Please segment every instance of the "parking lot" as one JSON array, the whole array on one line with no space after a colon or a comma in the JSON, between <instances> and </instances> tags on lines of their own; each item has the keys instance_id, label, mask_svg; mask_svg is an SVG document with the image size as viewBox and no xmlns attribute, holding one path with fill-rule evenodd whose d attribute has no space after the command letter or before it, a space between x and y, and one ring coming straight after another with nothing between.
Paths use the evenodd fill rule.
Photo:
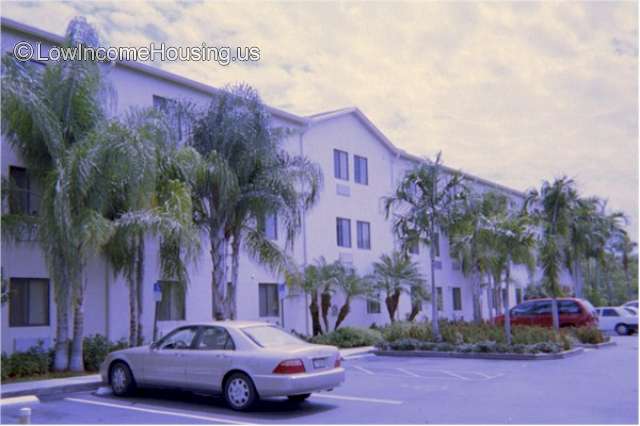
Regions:
<instances>
[{"instance_id":1,"label":"parking lot","mask_svg":"<svg viewBox=\"0 0 640 426\"><path fill-rule=\"evenodd\" d=\"M214 423L218 424L273 423L317 424L324 423L467 423L531 423L562 424L581 423L638 424L638 337L614 337L617 346L595 350L567 359L539 361L509 361L421 358L402 358L367 356L343 362L348 374L345 384L332 392L316 394L303 404L296 406L283 399L262 400L250 413L236 413L227 408L221 398L187 393L160 391L147 391L126 399L86 392L55 396L31 405L33 423L133 423L141 424L192 423ZM17 423L20 404L2 406L1 423Z\"/></svg>"}]
</instances>

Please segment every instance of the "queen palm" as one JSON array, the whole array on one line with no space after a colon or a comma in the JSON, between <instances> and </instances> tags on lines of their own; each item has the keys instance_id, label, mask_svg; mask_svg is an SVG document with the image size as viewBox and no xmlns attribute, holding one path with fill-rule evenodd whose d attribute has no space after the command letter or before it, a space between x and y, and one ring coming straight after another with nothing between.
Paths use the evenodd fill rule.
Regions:
<instances>
[{"instance_id":1,"label":"queen palm","mask_svg":"<svg viewBox=\"0 0 640 426\"><path fill-rule=\"evenodd\" d=\"M191 179L196 223L207 231L211 245L213 306L215 317L235 317L235 295L238 279L240 247L275 273L282 274L292 265L289 256L274 242L265 237L256 225L266 214L277 213L283 220L287 244L291 246L301 224L301 214L316 201L321 177L318 168L303 158L287 156L282 149L283 132L272 127L270 115L254 89L244 85L227 87L214 97L207 111L195 120L191 145L200 154ZM227 288L225 273L225 249L231 241L232 257L231 287Z\"/></svg>"},{"instance_id":2,"label":"queen palm","mask_svg":"<svg viewBox=\"0 0 640 426\"><path fill-rule=\"evenodd\" d=\"M102 133L109 130L105 122L105 108L109 91L100 66L95 62L79 60L59 61L39 70L37 65L19 63L6 54L2 61L2 130L24 161L32 176L39 184L43 193L40 212L37 220L39 237L54 288L57 310L55 370L65 370L69 364L68 345L69 337L68 322L71 306L74 311L72 369L82 369L82 343L84 286L83 270L88 254L99 246L110 233L108 223L102 215L109 192L109 182L98 178L97 166L101 163L110 165L108 149L104 147ZM80 44L97 46L98 40L95 32L82 17L71 21L67 29L64 44L70 46Z\"/></svg>"},{"instance_id":3,"label":"queen palm","mask_svg":"<svg viewBox=\"0 0 640 426\"><path fill-rule=\"evenodd\" d=\"M418 266L408 255L398 251L395 251L390 254L383 254L373 265L373 272L371 278L373 289L379 293L384 293L385 299L385 305L391 322L395 321L400 299L402 293L415 294L415 298L425 293L414 289L418 288L423 289L425 285L425 281L419 270ZM420 306L416 303L416 309Z\"/></svg>"},{"instance_id":4,"label":"queen palm","mask_svg":"<svg viewBox=\"0 0 640 426\"><path fill-rule=\"evenodd\" d=\"M407 172L393 194L385 199L386 218L393 216L393 231L401 242L403 251L407 251L410 247L421 243L431 247L430 253L431 295L436 293L434 245L437 232L447 232L452 220L456 216L455 212L460 209L466 193L466 189L462 183L461 175L457 173L444 173L440 153L434 161L426 161L419 164L413 169ZM432 330L436 339L441 339L437 318L437 298L433 297L431 303Z\"/></svg>"}]
</instances>

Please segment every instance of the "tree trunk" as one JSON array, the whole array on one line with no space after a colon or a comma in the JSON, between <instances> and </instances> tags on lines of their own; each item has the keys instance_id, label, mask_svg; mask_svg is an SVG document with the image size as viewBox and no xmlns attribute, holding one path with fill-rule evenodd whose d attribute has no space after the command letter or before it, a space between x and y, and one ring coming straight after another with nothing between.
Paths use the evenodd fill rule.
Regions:
<instances>
[{"instance_id":1,"label":"tree trunk","mask_svg":"<svg viewBox=\"0 0 640 426\"><path fill-rule=\"evenodd\" d=\"M438 301L435 278L435 262L433 250L433 247L430 247L429 253L431 269L430 273L431 277L431 285L432 301L431 305L432 315L432 331L435 341L438 342L442 340L440 333L439 321L438 314ZM431 234L433 237L433 228Z\"/></svg>"},{"instance_id":2,"label":"tree trunk","mask_svg":"<svg viewBox=\"0 0 640 426\"><path fill-rule=\"evenodd\" d=\"M224 251L225 239L222 225L217 229L212 229L209 234L210 238L211 248L210 252L212 261L212 298L213 306L212 315L215 320L221 320L225 319L224 308L224 291L225 285L224 281L226 265Z\"/></svg>"},{"instance_id":3,"label":"tree trunk","mask_svg":"<svg viewBox=\"0 0 640 426\"><path fill-rule=\"evenodd\" d=\"M472 286L473 308L473 317L474 323L478 324L482 322L482 310L480 297L481 297L480 277L479 274L472 274Z\"/></svg>"},{"instance_id":4,"label":"tree trunk","mask_svg":"<svg viewBox=\"0 0 640 426\"><path fill-rule=\"evenodd\" d=\"M129 279L129 314L130 318L129 331L129 346L136 346L138 338L138 314L139 316L138 300L137 279Z\"/></svg>"},{"instance_id":5,"label":"tree trunk","mask_svg":"<svg viewBox=\"0 0 640 426\"><path fill-rule=\"evenodd\" d=\"M144 251L145 247L144 242L144 233L140 233L137 250L137 259L135 299L136 299L137 311L134 312L137 319L136 324L135 345L132 346L139 346L144 344L144 336L142 326L142 310L143 304L139 297L144 285Z\"/></svg>"},{"instance_id":6,"label":"tree trunk","mask_svg":"<svg viewBox=\"0 0 640 426\"><path fill-rule=\"evenodd\" d=\"M555 291L554 290L552 297L552 302L551 306L552 314L552 320L553 328L557 331L560 329L559 316L557 298Z\"/></svg>"},{"instance_id":7,"label":"tree trunk","mask_svg":"<svg viewBox=\"0 0 640 426\"><path fill-rule=\"evenodd\" d=\"M488 281L487 292L487 302L489 314L489 321L491 325L495 324L494 309L495 309L494 302L494 291L493 278L492 274L487 274Z\"/></svg>"},{"instance_id":8,"label":"tree trunk","mask_svg":"<svg viewBox=\"0 0 640 426\"><path fill-rule=\"evenodd\" d=\"M395 289L392 293L385 298L385 303L390 319L392 323L396 321L396 315L399 303L400 293L400 289Z\"/></svg>"},{"instance_id":9,"label":"tree trunk","mask_svg":"<svg viewBox=\"0 0 640 426\"><path fill-rule=\"evenodd\" d=\"M83 352L84 322L84 291L85 283L81 280L77 283L74 300L73 337L69 367L71 371L79 372L84 371Z\"/></svg>"},{"instance_id":10,"label":"tree trunk","mask_svg":"<svg viewBox=\"0 0 640 426\"><path fill-rule=\"evenodd\" d=\"M335 325L334 330L337 330L338 328L346 318L347 316L350 312L350 301L351 297L347 296L344 303L339 312L336 321Z\"/></svg>"},{"instance_id":11,"label":"tree trunk","mask_svg":"<svg viewBox=\"0 0 640 426\"><path fill-rule=\"evenodd\" d=\"M506 272L506 290L503 296L504 316L504 325L505 335L507 340L507 344L510 346L512 342L511 327L510 309L509 302L510 276L510 263L507 263Z\"/></svg>"},{"instance_id":12,"label":"tree trunk","mask_svg":"<svg viewBox=\"0 0 640 426\"><path fill-rule=\"evenodd\" d=\"M318 301L318 291L314 289L311 293L311 301L309 307L312 323L312 332L314 336L322 334L322 327L321 327L319 310Z\"/></svg>"},{"instance_id":13,"label":"tree trunk","mask_svg":"<svg viewBox=\"0 0 640 426\"><path fill-rule=\"evenodd\" d=\"M231 275L230 286L227 287L227 291L225 299L225 308L228 318L232 320L236 319L237 315L236 295L238 286L239 274L240 245L241 241L239 235L234 235L231 244Z\"/></svg>"},{"instance_id":14,"label":"tree trunk","mask_svg":"<svg viewBox=\"0 0 640 426\"><path fill-rule=\"evenodd\" d=\"M413 322L422 309L422 302L417 302L419 303L412 303L412 309L408 317L408 321Z\"/></svg>"},{"instance_id":15,"label":"tree trunk","mask_svg":"<svg viewBox=\"0 0 640 426\"><path fill-rule=\"evenodd\" d=\"M331 307L331 293L327 291L323 291L321 295L321 310L323 322L325 327L324 330L328 333L330 329L328 318L329 311Z\"/></svg>"},{"instance_id":16,"label":"tree trunk","mask_svg":"<svg viewBox=\"0 0 640 426\"><path fill-rule=\"evenodd\" d=\"M67 370L69 366L69 322L70 296L68 288L64 293L60 290L56 289L56 291L59 295L56 299L56 338L54 364L54 371L58 371L58 372ZM63 283L54 283L59 286Z\"/></svg>"}]
</instances>

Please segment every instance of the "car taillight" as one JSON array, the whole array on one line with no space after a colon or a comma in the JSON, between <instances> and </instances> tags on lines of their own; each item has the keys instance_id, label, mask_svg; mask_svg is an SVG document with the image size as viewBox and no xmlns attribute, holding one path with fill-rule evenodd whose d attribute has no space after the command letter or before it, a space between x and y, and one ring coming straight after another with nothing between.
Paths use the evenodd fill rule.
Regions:
<instances>
[{"instance_id":1,"label":"car taillight","mask_svg":"<svg viewBox=\"0 0 640 426\"><path fill-rule=\"evenodd\" d=\"M303 362L299 359L295 359L291 360L286 360L281 362L273 371L274 374L288 374L305 373L305 368Z\"/></svg>"},{"instance_id":2,"label":"car taillight","mask_svg":"<svg viewBox=\"0 0 640 426\"><path fill-rule=\"evenodd\" d=\"M341 366L341 358L339 354L338 357L336 359L334 366L334 368L337 368Z\"/></svg>"}]
</instances>

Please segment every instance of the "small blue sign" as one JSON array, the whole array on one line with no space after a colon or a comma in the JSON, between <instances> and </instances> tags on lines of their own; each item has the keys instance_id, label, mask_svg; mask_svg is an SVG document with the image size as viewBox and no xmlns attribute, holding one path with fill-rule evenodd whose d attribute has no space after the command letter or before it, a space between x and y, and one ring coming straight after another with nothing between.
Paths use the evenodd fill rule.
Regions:
<instances>
[{"instance_id":1,"label":"small blue sign","mask_svg":"<svg viewBox=\"0 0 640 426\"><path fill-rule=\"evenodd\" d=\"M281 282L278 286L278 290L279 296L281 299L286 297L287 293L287 288L286 284L282 283Z\"/></svg>"}]
</instances>

